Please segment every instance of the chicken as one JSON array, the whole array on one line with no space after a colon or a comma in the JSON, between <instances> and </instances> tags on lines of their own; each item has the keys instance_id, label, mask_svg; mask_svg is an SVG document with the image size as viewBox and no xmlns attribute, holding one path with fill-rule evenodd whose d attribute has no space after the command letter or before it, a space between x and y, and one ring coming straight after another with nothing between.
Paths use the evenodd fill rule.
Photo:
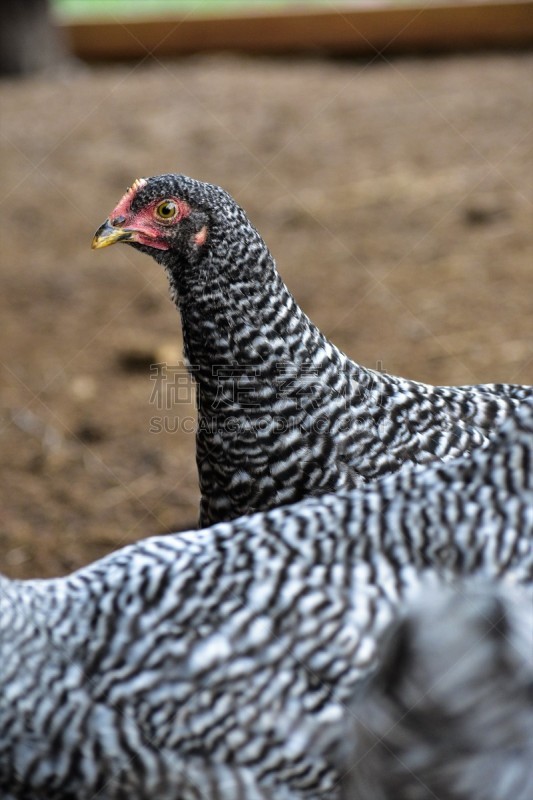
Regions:
<instances>
[{"instance_id":1,"label":"chicken","mask_svg":"<svg viewBox=\"0 0 533 800\"><path fill-rule=\"evenodd\" d=\"M353 488L410 463L421 464L456 457L482 447L525 397L533 397L533 387L494 384L469 387L435 387L369 370L353 362L325 338L300 309L279 276L269 250L241 208L223 189L178 174L137 179L93 238L95 249L122 241L150 255L166 269L174 299L181 315L185 355L197 385L197 461L201 493L200 524L205 525L296 501L304 497Z\"/></svg>"},{"instance_id":2,"label":"chicken","mask_svg":"<svg viewBox=\"0 0 533 800\"><path fill-rule=\"evenodd\" d=\"M197 531L147 539L120 550L62 579L15 581L0 577L0 796L12 800L123 800L290 800L334 800L340 776L327 748L320 749L316 739L343 723L345 705L380 661L380 642L406 600L418 587L467 577L494 580L531 591L533 567L533 403L525 404L514 423L510 420L489 448L446 464L434 464L421 471L414 466L347 493L316 498Z\"/></svg>"}]
</instances>

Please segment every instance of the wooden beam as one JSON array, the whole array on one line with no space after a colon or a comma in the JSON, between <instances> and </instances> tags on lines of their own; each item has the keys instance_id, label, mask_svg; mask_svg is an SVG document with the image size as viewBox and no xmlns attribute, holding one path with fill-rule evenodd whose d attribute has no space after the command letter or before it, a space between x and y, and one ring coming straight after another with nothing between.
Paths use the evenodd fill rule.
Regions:
<instances>
[{"instance_id":1,"label":"wooden beam","mask_svg":"<svg viewBox=\"0 0 533 800\"><path fill-rule=\"evenodd\" d=\"M533 0L486 2L423 6L414 4L410 7L371 7L361 10L340 6L338 11L294 11L240 15L194 17L174 15L150 19L126 18L120 22L105 20L70 21L64 24L75 55L87 60L110 59L136 59L150 52L159 57L226 50L250 53L302 53L323 52L359 55L373 55L377 52L447 51L493 47L521 47L533 44Z\"/></svg>"}]
</instances>

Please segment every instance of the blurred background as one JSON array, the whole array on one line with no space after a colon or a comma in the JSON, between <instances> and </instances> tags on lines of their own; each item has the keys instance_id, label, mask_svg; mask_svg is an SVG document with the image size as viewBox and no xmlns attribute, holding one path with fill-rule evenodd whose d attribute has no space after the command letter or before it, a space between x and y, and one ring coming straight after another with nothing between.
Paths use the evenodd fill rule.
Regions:
<instances>
[{"instance_id":1,"label":"blurred background","mask_svg":"<svg viewBox=\"0 0 533 800\"><path fill-rule=\"evenodd\" d=\"M91 252L91 236L135 178L175 170L225 187L244 206L276 257L281 274L306 312L337 345L362 364L430 383L533 382L533 103L532 2L441 3L225 0L108 0L4 0L0 53L2 260L0 275L0 571L22 577L59 575L140 537L195 526L198 500L193 433L172 430L172 412L165 432L149 432L154 415L152 363L181 364L181 333L162 270L152 260L125 247ZM180 416L195 415L188 395L179 408Z\"/></svg>"}]
</instances>

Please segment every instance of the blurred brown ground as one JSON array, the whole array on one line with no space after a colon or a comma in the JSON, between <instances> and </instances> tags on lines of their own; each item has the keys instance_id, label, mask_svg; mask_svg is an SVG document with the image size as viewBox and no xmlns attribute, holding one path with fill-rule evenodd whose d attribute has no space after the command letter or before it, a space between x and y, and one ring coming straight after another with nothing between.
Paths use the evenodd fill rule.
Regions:
<instances>
[{"instance_id":1,"label":"blurred brown ground","mask_svg":"<svg viewBox=\"0 0 533 800\"><path fill-rule=\"evenodd\" d=\"M195 525L197 500L193 434L150 434L150 418L159 413L151 402L150 360L176 359L181 352L178 316L168 298L165 276L153 261L123 246L91 253L91 235L135 177L176 170L225 186L246 209L266 239L291 290L314 321L348 354L366 365L432 383L533 382L533 109L532 54L394 60L389 63L244 59L226 56L71 71L52 77L0 82L2 191L0 371L0 571L17 577L62 574L136 538ZM194 409L183 404L176 413L189 417Z\"/></svg>"}]
</instances>

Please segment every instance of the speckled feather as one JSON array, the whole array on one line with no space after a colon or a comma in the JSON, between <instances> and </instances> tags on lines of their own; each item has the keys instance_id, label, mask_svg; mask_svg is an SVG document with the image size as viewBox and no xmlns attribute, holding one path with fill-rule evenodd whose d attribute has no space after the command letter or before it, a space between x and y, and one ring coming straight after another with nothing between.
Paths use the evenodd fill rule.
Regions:
<instances>
[{"instance_id":1,"label":"speckled feather","mask_svg":"<svg viewBox=\"0 0 533 800\"><path fill-rule=\"evenodd\" d=\"M422 592L385 635L379 669L355 694L341 731L341 746L337 748L339 772L343 775L341 800L498 800L530 800L533 796L533 607L530 594L500 586L469 583L456 587Z\"/></svg>"},{"instance_id":2,"label":"speckled feather","mask_svg":"<svg viewBox=\"0 0 533 800\"><path fill-rule=\"evenodd\" d=\"M197 382L199 422L197 436L197 459L201 492L200 524L205 525L296 501L307 496L348 489L409 464L449 459L483 446L524 397L533 397L533 387L494 384L470 387L434 387L367 369L353 362L326 339L301 310L279 276L269 250L241 208L223 189L180 175L169 174L142 180L133 186L117 207L129 228L148 226L143 211L158 198L176 197L181 212L176 226L160 226L164 250L133 243L165 266L173 295L181 314L185 354Z\"/></svg>"},{"instance_id":3,"label":"speckled feather","mask_svg":"<svg viewBox=\"0 0 533 800\"><path fill-rule=\"evenodd\" d=\"M198 531L148 539L127 547L67 577L53 580L19 582L0 577L0 795L14 800L88 800L97 794L99 800L236 800L335 798L337 775L326 755L310 745L318 733L338 723L357 683L374 668L379 658L377 643L409 593L428 579L450 580L457 576L481 576L531 586L533 566L533 403L525 404L516 424L510 422L487 450L478 450L468 459L404 470L347 493L316 498Z\"/></svg>"}]
</instances>

